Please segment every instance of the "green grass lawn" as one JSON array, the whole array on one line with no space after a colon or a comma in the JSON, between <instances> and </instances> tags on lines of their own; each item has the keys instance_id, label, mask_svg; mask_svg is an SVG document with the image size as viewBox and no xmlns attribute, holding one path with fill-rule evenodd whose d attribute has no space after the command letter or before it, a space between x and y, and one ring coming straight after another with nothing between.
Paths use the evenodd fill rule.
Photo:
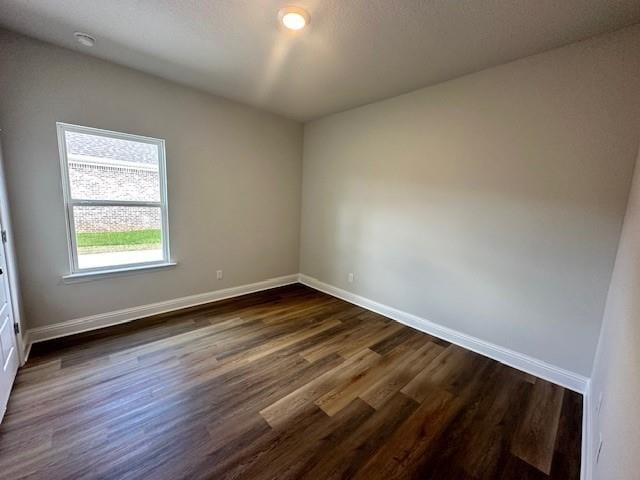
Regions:
<instances>
[{"instance_id":1,"label":"green grass lawn","mask_svg":"<svg viewBox=\"0 0 640 480\"><path fill-rule=\"evenodd\" d=\"M91 232L77 233L77 245L79 248L88 247L118 246L141 245L148 245L161 244L161 229L148 229L146 230L141 230L114 232Z\"/></svg>"}]
</instances>

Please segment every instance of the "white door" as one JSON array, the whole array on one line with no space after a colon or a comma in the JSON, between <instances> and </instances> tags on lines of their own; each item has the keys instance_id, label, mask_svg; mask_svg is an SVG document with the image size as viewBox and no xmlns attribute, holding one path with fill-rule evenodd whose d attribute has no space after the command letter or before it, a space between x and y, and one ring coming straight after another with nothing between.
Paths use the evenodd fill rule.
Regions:
<instances>
[{"instance_id":1,"label":"white door","mask_svg":"<svg viewBox=\"0 0 640 480\"><path fill-rule=\"evenodd\" d=\"M4 247L4 243L0 240L0 421L2 421L6 408L9 396L19 364L16 336L14 329L14 323L10 296Z\"/></svg>"}]
</instances>

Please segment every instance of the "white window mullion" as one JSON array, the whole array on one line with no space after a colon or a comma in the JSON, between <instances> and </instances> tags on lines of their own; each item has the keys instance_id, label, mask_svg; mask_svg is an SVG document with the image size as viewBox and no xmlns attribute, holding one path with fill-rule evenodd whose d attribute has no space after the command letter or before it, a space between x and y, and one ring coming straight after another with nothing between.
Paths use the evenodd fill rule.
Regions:
<instances>
[{"instance_id":1,"label":"white window mullion","mask_svg":"<svg viewBox=\"0 0 640 480\"><path fill-rule=\"evenodd\" d=\"M125 201L97 200L75 199L69 199L68 203L74 206L95 206L118 207L149 207L162 208L163 205L162 202L155 202L133 201Z\"/></svg>"}]
</instances>

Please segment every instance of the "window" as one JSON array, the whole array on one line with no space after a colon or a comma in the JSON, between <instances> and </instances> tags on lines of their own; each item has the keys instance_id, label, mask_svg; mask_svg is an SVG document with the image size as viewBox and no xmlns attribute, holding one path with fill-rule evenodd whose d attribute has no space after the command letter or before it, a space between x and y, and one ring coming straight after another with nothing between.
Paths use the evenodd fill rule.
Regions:
<instances>
[{"instance_id":1,"label":"window","mask_svg":"<svg viewBox=\"0 0 640 480\"><path fill-rule=\"evenodd\" d=\"M57 123L61 162L64 198L68 230L69 254L72 275L158 266L170 263L166 185L165 153L163 140L72 125Z\"/></svg>"}]
</instances>

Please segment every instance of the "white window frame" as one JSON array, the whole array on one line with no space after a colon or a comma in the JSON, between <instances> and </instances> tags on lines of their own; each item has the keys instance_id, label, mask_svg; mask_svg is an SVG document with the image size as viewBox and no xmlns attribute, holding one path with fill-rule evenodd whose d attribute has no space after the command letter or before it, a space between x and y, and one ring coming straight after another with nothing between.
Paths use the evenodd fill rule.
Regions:
<instances>
[{"instance_id":1,"label":"white window frame","mask_svg":"<svg viewBox=\"0 0 640 480\"><path fill-rule=\"evenodd\" d=\"M171 260L170 254L166 165L165 146L165 141L161 139L89 127L57 122L57 130L61 168L65 216L66 224L70 274L63 277L70 278L131 271L175 265ZM65 133L68 132L82 133L157 145L158 153L160 198L160 202L72 199L71 194ZM161 214L163 259L157 261L115 265L91 268L79 268L73 207L77 206L152 207L160 208Z\"/></svg>"}]
</instances>

